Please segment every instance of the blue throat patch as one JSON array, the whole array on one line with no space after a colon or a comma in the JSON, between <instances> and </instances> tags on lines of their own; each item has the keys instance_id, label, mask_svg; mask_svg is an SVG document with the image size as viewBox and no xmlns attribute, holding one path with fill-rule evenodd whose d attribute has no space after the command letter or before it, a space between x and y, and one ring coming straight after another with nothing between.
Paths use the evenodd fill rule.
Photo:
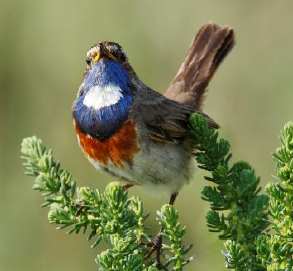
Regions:
<instances>
[{"instance_id":1,"label":"blue throat patch","mask_svg":"<svg viewBox=\"0 0 293 271\"><path fill-rule=\"evenodd\" d=\"M129 83L130 81L127 72L122 68L120 64L114 61L106 59L102 59L91 68L85 77L83 90L80 94L75 102L73 110L73 115L80 130L82 132L100 140L105 140L112 136L116 132L118 131L121 126L128 117L128 113L133 100L133 95L129 88ZM119 101L115 104L103 107L97 110L93 108L85 106L83 103L85 96L92 87L97 86L103 87L110 84L119 87L121 90L122 96Z\"/></svg>"}]
</instances>

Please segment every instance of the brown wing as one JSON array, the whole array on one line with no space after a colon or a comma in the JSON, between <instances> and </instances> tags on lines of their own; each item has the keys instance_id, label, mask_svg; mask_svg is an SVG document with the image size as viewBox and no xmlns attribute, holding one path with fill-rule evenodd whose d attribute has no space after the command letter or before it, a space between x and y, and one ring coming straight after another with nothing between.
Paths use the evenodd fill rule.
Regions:
<instances>
[{"instance_id":1,"label":"brown wing","mask_svg":"<svg viewBox=\"0 0 293 271\"><path fill-rule=\"evenodd\" d=\"M197 112L205 116L208 120L211 127L218 128L218 126L215 122L202 112L193 110L192 108L168 99L159 93L154 91L143 84L136 93L132 109L132 115L135 120L139 122L143 122L147 127L150 137L154 140L175 143L181 141L186 137L188 129L187 124L190 113Z\"/></svg>"}]
</instances>

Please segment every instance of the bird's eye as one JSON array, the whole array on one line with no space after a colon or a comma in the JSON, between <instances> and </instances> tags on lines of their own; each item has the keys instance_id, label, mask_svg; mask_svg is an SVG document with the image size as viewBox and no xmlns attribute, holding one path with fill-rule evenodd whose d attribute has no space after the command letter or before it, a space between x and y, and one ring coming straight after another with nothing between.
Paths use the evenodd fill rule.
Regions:
<instances>
[{"instance_id":1,"label":"bird's eye","mask_svg":"<svg viewBox=\"0 0 293 271\"><path fill-rule=\"evenodd\" d=\"M88 66L89 65L91 64L91 59L90 58L86 58L86 62Z\"/></svg>"},{"instance_id":2,"label":"bird's eye","mask_svg":"<svg viewBox=\"0 0 293 271\"><path fill-rule=\"evenodd\" d=\"M121 52L120 57L121 62L125 62L126 60L126 56L124 52Z\"/></svg>"}]
</instances>

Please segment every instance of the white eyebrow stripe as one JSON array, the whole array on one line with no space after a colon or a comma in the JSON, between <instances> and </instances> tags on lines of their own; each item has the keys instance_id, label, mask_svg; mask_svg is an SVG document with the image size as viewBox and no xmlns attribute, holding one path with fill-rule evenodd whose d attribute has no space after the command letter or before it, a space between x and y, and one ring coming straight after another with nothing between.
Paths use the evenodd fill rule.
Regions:
<instances>
[{"instance_id":1,"label":"white eyebrow stripe","mask_svg":"<svg viewBox=\"0 0 293 271\"><path fill-rule=\"evenodd\" d=\"M84 97L83 104L89 108L93 108L96 110L100 109L107 106L113 105L119 102L119 101L123 96L121 88L118 86L110 84L109 84L105 86L93 86Z\"/></svg>"}]
</instances>

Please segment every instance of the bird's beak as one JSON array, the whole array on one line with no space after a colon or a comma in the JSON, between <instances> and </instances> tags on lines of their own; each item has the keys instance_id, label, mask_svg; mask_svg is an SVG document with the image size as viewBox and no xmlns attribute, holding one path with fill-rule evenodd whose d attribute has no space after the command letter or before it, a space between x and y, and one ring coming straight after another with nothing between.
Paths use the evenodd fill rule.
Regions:
<instances>
[{"instance_id":1,"label":"bird's beak","mask_svg":"<svg viewBox=\"0 0 293 271\"><path fill-rule=\"evenodd\" d=\"M100 46L100 50L97 54L94 60L94 63L98 62L100 59L104 57L115 60L116 62L117 60L105 47L101 42Z\"/></svg>"}]
</instances>

